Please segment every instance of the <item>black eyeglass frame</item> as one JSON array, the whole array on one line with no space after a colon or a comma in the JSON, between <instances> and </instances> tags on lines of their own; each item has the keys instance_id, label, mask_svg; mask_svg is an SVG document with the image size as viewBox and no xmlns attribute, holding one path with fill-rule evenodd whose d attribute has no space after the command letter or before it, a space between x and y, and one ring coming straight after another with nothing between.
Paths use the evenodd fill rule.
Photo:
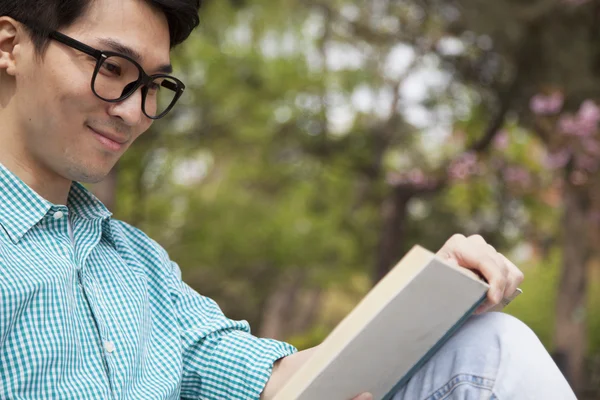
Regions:
<instances>
[{"instance_id":1,"label":"black eyeglass frame","mask_svg":"<svg viewBox=\"0 0 600 400\"><path fill-rule=\"evenodd\" d=\"M174 106L185 91L185 86L183 82L177 78L167 74L162 74L148 75L137 61L123 54L109 51L101 51L57 31L53 31L49 35L50 38L82 52L98 60L91 81L91 88L94 94L102 100L111 103L117 103L125 100L135 93L141 86L142 90L142 111L149 119L156 120L163 118ZM95 89L95 83L101 67L106 60L113 56L121 57L129 61L139 69L139 78L132 87L117 99L107 99L99 95ZM167 78L172 80L176 83L176 87L167 87L176 93L170 105L158 116L150 116L146 111L146 99L148 90L148 86L155 78ZM172 84L168 81L163 81L163 84Z\"/></svg>"}]
</instances>

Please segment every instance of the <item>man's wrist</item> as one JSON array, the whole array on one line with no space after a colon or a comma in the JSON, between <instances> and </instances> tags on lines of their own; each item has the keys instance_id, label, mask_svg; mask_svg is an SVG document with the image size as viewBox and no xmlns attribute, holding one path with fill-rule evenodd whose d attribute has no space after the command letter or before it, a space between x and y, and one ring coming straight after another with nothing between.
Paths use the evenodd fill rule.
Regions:
<instances>
[{"instance_id":1,"label":"man's wrist","mask_svg":"<svg viewBox=\"0 0 600 400\"><path fill-rule=\"evenodd\" d=\"M265 386L260 398L262 400L269 400L274 398L276 394L291 377L310 357L318 347L313 348L307 349L278 360L274 363L270 379Z\"/></svg>"}]
</instances>

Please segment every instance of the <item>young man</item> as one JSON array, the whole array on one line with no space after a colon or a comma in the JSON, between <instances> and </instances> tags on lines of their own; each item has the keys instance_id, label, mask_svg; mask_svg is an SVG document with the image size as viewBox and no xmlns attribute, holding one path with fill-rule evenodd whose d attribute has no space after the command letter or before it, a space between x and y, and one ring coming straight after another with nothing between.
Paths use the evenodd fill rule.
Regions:
<instances>
[{"instance_id":1,"label":"young man","mask_svg":"<svg viewBox=\"0 0 600 400\"><path fill-rule=\"evenodd\" d=\"M227 319L213 301L198 294L182 282L179 268L156 242L128 224L111 219L106 208L77 182L97 182L106 176L126 149L176 102L185 86L170 75L169 49L185 40L198 21L199 0L0 0L0 399L241 399L270 398L314 350L298 352L286 343L253 337L246 322ZM491 313L474 317L398 394L396 399L455 398L544 399L571 399L575 396L534 334L523 324L503 314ZM439 252L440 257L481 272L490 282L489 306L516 289L523 277L520 271L481 238L456 235Z\"/></svg>"}]
</instances>

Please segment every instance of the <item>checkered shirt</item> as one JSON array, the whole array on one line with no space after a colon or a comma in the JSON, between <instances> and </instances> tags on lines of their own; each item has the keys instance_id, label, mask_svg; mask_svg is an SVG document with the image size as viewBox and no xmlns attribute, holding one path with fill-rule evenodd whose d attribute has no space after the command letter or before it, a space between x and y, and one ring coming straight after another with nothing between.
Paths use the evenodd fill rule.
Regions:
<instances>
[{"instance_id":1,"label":"checkered shirt","mask_svg":"<svg viewBox=\"0 0 600 400\"><path fill-rule=\"evenodd\" d=\"M197 293L182 281L179 267L158 244L139 230L121 221L111 219L111 214L98 199L78 183L73 183L66 206L55 205L45 200L0 163L0 399L245 399L258 399L270 375L274 361L297 351L293 346L282 342L252 336L248 322L227 319L214 301Z\"/></svg>"}]
</instances>

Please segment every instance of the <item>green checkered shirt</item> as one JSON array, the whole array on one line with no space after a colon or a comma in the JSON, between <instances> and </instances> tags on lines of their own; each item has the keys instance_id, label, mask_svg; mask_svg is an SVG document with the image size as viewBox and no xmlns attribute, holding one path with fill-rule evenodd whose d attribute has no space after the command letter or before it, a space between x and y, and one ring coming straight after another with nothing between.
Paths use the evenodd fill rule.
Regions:
<instances>
[{"instance_id":1,"label":"green checkered shirt","mask_svg":"<svg viewBox=\"0 0 600 400\"><path fill-rule=\"evenodd\" d=\"M109 211L80 184L74 183L66 205L52 205L0 164L0 318L0 399L254 399L258 398L270 376L273 361L297 351L291 345L273 340L253 337L247 321L235 321L225 317L215 302L198 294L182 281L179 268L159 245L140 231L123 222L112 219Z\"/></svg>"}]
</instances>

